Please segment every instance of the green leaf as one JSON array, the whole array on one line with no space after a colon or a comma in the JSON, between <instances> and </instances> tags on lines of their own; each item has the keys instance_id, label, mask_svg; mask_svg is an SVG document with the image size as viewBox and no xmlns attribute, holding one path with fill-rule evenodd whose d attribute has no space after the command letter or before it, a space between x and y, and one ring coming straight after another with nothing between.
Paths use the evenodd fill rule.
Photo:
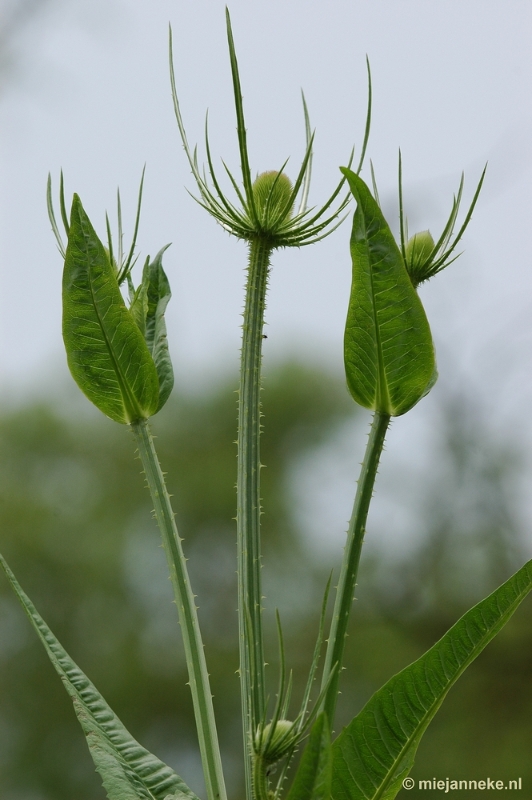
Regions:
<instances>
[{"instance_id":1,"label":"green leaf","mask_svg":"<svg viewBox=\"0 0 532 800\"><path fill-rule=\"evenodd\" d=\"M403 414L415 405L430 389L436 378L435 356L431 333L423 307L408 275L402 255L376 201L363 181L351 170L342 168L357 203L350 243L353 267L351 293L344 341L346 374L349 389L355 401L367 408L395 416Z\"/></svg>"},{"instance_id":2,"label":"green leaf","mask_svg":"<svg viewBox=\"0 0 532 800\"><path fill-rule=\"evenodd\" d=\"M168 348L166 324L164 317L165 311L171 296L171 292L169 282L162 266L162 257L169 244L159 251L152 262L146 264L145 269L147 276L147 310L145 326L145 338L156 367L159 383L159 399L157 412L164 406L172 390L174 382L173 370Z\"/></svg>"},{"instance_id":3,"label":"green leaf","mask_svg":"<svg viewBox=\"0 0 532 800\"><path fill-rule=\"evenodd\" d=\"M292 785L288 794L286 800L329 800L331 792L332 768L332 757L328 722L323 712L317 718L312 728L308 743L303 754Z\"/></svg>"},{"instance_id":4,"label":"green leaf","mask_svg":"<svg viewBox=\"0 0 532 800\"><path fill-rule=\"evenodd\" d=\"M143 271L143 276L142 281L135 291L132 300L130 304L129 311L145 339L146 320L148 308L148 290L149 276L147 273L147 268L149 264L149 258L148 256Z\"/></svg>"},{"instance_id":5,"label":"green leaf","mask_svg":"<svg viewBox=\"0 0 532 800\"><path fill-rule=\"evenodd\" d=\"M373 697L333 743L333 773L332 796L335 800L393 800L401 788L402 782L412 767L419 741L452 686L463 672L505 624L532 588L532 560L488 597L469 611L429 650L422 657L389 680Z\"/></svg>"},{"instance_id":6,"label":"green leaf","mask_svg":"<svg viewBox=\"0 0 532 800\"><path fill-rule=\"evenodd\" d=\"M159 401L159 388L156 368L143 336L134 319L126 307L119 288L116 272L105 249L95 233L78 196L74 195L63 276L63 334L69 368L78 386L99 409L113 420L126 424L151 416L157 409Z\"/></svg>"},{"instance_id":7,"label":"green leaf","mask_svg":"<svg viewBox=\"0 0 532 800\"><path fill-rule=\"evenodd\" d=\"M86 736L90 752L108 795L109 800L199 800L196 796L173 770L140 745L130 734L113 712L94 686L64 650L20 586L1 554L0 563L9 581L73 702L76 713Z\"/></svg>"}]
</instances>

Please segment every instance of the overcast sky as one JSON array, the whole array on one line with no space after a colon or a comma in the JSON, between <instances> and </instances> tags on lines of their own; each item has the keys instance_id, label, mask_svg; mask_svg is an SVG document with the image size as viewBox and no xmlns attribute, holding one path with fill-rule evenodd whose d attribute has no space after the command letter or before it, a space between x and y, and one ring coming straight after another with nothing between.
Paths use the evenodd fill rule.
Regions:
<instances>
[{"instance_id":1,"label":"overcast sky","mask_svg":"<svg viewBox=\"0 0 532 800\"><path fill-rule=\"evenodd\" d=\"M304 142L300 89L305 91L316 136L312 204L322 202L335 184L353 143L361 147L366 99L365 54L369 56L373 73L374 109L369 155L374 163L384 208L395 226L397 213L397 152L402 148L406 202L411 231L427 228L438 235L463 169L466 174L465 204L469 201L485 161L489 162L485 188L464 242L465 256L422 290L438 349L440 367L492 391L493 403L508 413L532 398L532 340L530 231L532 216L532 50L532 7L527 0L439 0L332 0L309 3L302 0L234 0L230 7L241 73L253 171L275 169L290 155L287 171L293 178L303 154ZM136 192L144 162L147 168L139 251L143 256L172 241L165 261L174 294L168 313L171 349L182 382L196 381L237 362L246 246L229 237L185 192L195 188L177 134L169 92L167 53L168 22L174 27L177 82L189 140L198 143L202 161L204 113L209 109L211 144L216 163L238 168L223 2L216 0L128 2L124 0L49 0L11 41L11 64L0 99L2 212L1 267L1 376L4 387L24 389L52 372L58 381L66 374L60 334L60 259L48 224L44 199L48 170L57 189L60 168L64 169L67 197L78 191L95 226L103 233L106 208L114 220L116 186L121 186L127 240L132 228ZM318 353L341 369L341 342L350 278L347 223L328 240L313 247L279 252L274 259L269 302L266 359L294 350Z\"/></svg>"},{"instance_id":2,"label":"overcast sky","mask_svg":"<svg viewBox=\"0 0 532 800\"><path fill-rule=\"evenodd\" d=\"M300 92L304 88L316 137L311 204L321 204L331 191L354 143L359 150L363 135L366 98L366 53L371 61L374 94L373 123L368 153L375 166L382 204L394 228L397 216L397 153L402 149L406 207L412 232L427 228L439 235L463 169L466 175L464 209L470 200L485 162L489 162L485 187L463 243L464 256L421 290L437 347L441 379L429 398L391 430L389 452L399 452L393 440L424 432L440 392L459 390L475 399L495 429L515 431L516 438L532 436L528 412L532 399L532 269L530 244L532 215L532 6L528 0L313 0L232 0L230 7L243 87L252 171L276 169L290 156L287 172L294 178L305 148ZM222 0L43 0L41 9L10 40L0 102L2 208L0 254L0 375L5 396L23 396L47 383L65 384L68 378L60 332L61 263L45 212L45 184L50 171L57 189L60 169L64 169L67 197L78 192L94 224L103 235L106 208L114 222L116 186L122 193L127 241L130 236L140 172L147 165L139 250L142 257L172 242L164 260L174 293L167 315L170 344L179 384L186 387L208 382L213 375L237 368L246 248L226 234L185 192L195 188L179 141L170 98L167 47L169 21L173 26L177 85L190 143L198 142L200 162L204 159L203 126L208 108L212 152L222 174L221 157L235 171L239 171L223 6ZM290 353L315 354L339 371L342 367L342 338L350 281L349 222L318 246L275 253L267 316L266 361ZM342 526L349 509L338 510ZM4 12L17 4L4 0Z\"/></svg>"},{"instance_id":3,"label":"overcast sky","mask_svg":"<svg viewBox=\"0 0 532 800\"><path fill-rule=\"evenodd\" d=\"M464 243L466 255L422 291L441 356L457 373L466 369L474 380L495 382L498 402L501 382L530 399L530 346L532 342L530 229L532 217L531 155L532 7L527 0L439 0L379 0L308 2L301 0L234 0L230 8L241 71L253 171L277 168L290 155L288 173L294 177L305 145L299 89L306 93L316 138L312 203L320 204L332 189L352 144L361 147L366 99L365 54L369 56L373 74L374 110L370 152L385 207L395 225L397 153L402 148L406 199L411 231L426 228L439 233L463 168L466 173L465 201L470 199L484 162L489 161L487 183ZM4 386L38 382L50 368L64 373L60 325L60 261L48 224L44 200L47 171L57 187L60 168L64 170L68 197L76 190L101 234L106 208L114 219L116 186L121 186L127 237L131 230L137 184L145 162L147 174L139 249L143 256L172 241L165 261L175 295L168 312L172 353L184 381L213 365L236 364L246 246L229 237L186 194L195 188L178 138L170 100L167 58L167 27L173 23L178 87L190 142L198 141L201 160L204 116L208 107L213 154L238 170L223 4L220 0L128 2L124 0L51 0L12 41L11 72L5 76L0 108L2 137L1 369ZM349 223L317 247L279 252L274 259L268 315L267 357L294 349L318 351L341 366L341 339L350 280Z\"/></svg>"}]
</instances>

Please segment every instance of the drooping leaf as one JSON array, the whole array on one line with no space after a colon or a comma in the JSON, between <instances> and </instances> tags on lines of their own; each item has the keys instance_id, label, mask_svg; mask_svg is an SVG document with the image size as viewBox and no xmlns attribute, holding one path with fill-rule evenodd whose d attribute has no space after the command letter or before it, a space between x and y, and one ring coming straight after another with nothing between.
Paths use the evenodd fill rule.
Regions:
<instances>
[{"instance_id":1,"label":"drooping leaf","mask_svg":"<svg viewBox=\"0 0 532 800\"><path fill-rule=\"evenodd\" d=\"M435 356L431 333L423 307L408 275L401 252L379 207L365 183L351 170L342 168L357 203L351 236L352 286L344 342L347 383L353 398L364 407L395 416L403 415L428 392L436 379Z\"/></svg>"},{"instance_id":2,"label":"drooping leaf","mask_svg":"<svg viewBox=\"0 0 532 800\"><path fill-rule=\"evenodd\" d=\"M333 771L332 800L393 800L401 789L402 782L411 769L421 737L452 686L463 672L505 624L532 588L532 560L493 593L470 610L429 650L420 658L388 681L373 697L333 743Z\"/></svg>"},{"instance_id":3,"label":"drooping leaf","mask_svg":"<svg viewBox=\"0 0 532 800\"><path fill-rule=\"evenodd\" d=\"M70 371L81 390L102 412L117 422L128 423L151 416L157 409L159 401L159 389L157 371L143 336L122 298L115 270L104 247L98 238L83 208L78 196L74 194L63 276L63 334Z\"/></svg>"},{"instance_id":4,"label":"drooping leaf","mask_svg":"<svg viewBox=\"0 0 532 800\"><path fill-rule=\"evenodd\" d=\"M20 586L5 560L0 555L0 563L10 583L74 704L74 708L86 736L90 752L108 795L109 800L199 800L196 796L173 770L144 748L135 740L123 725L94 686L64 650Z\"/></svg>"},{"instance_id":5,"label":"drooping leaf","mask_svg":"<svg viewBox=\"0 0 532 800\"><path fill-rule=\"evenodd\" d=\"M302 757L292 785L288 794L286 800L329 800L331 791L332 769L332 759L329 728L325 714L321 713L317 718L314 724L306 747Z\"/></svg>"}]
</instances>

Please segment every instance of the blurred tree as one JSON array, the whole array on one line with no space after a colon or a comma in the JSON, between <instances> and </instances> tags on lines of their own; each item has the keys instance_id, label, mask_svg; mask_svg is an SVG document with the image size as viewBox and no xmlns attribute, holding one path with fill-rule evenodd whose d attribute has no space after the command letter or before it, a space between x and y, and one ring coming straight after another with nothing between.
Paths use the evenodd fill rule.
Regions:
<instances>
[{"instance_id":1,"label":"blurred tree","mask_svg":"<svg viewBox=\"0 0 532 800\"><path fill-rule=\"evenodd\" d=\"M51 628L137 738L174 766L196 790L201 791L200 769L184 661L166 567L150 505L127 429L92 414L82 424L58 415L42 404L10 415L0 422L1 451L0 486L1 549ZM236 471L236 401L233 381L206 397L180 397L154 421L161 461L168 474L169 489L174 495L179 529L184 536L194 589L198 596L221 733L233 788L240 783L240 743L235 560L236 553L234 484ZM0 780L2 800L86 800L104 797L66 694L3 581L0 602L0 675L3 699L0 710ZM353 409L341 384L326 375L292 363L271 372L265 403L268 418L263 447L263 495L268 511L263 528L268 569L276 571L275 585L289 580L292 592L299 576L308 581L307 559L294 530L284 478L292 461L314 445ZM311 611L314 627L318 609Z\"/></svg>"},{"instance_id":2,"label":"blurred tree","mask_svg":"<svg viewBox=\"0 0 532 800\"><path fill-rule=\"evenodd\" d=\"M467 609L507 579L531 555L522 535L520 492L526 463L516 444L499 439L477 405L463 397L443 396L440 401L439 447L432 468L421 489L417 523L423 534L413 554L389 570L386 584L382 575L375 581L373 589L380 616L399 628L420 654L433 644ZM448 777L480 779L488 776L506 781L521 777L526 788L532 785L532 762L529 755L532 747L532 632L530 626L532 602L530 597L510 626L501 632L451 692L422 741L412 776L416 778ZM404 796L424 796L423 791L402 792Z\"/></svg>"},{"instance_id":3,"label":"blurred tree","mask_svg":"<svg viewBox=\"0 0 532 800\"><path fill-rule=\"evenodd\" d=\"M62 414L41 403L0 418L0 548L52 629L137 738L176 769L202 797L202 783L184 661L164 556L128 431L93 412ZM366 558L342 686L340 725L352 717L374 690L433 643L462 611L508 575L517 559L518 522L512 497L516 455L499 447L480 417L469 417L464 402L443 403L440 446L433 456L434 470L419 487L419 527L425 532L404 563L393 562L385 553ZM241 737L239 717L234 510L236 403L233 379L209 394L176 398L154 421L162 465L166 468L200 609L231 796L241 796ZM311 459L355 412L341 379L292 362L266 371L264 400L263 479L266 616L271 636L267 647L273 696L276 673L273 609L280 605L286 634L289 666L294 669L296 701L304 680L316 634L318 607L332 559L313 556L295 522L287 476L306 457ZM0 582L0 778L2 800L101 800L105 797L68 698L4 580ZM532 782L529 758L532 730L530 602L511 622L454 689L423 740L415 768L419 777L519 777Z\"/></svg>"}]
</instances>

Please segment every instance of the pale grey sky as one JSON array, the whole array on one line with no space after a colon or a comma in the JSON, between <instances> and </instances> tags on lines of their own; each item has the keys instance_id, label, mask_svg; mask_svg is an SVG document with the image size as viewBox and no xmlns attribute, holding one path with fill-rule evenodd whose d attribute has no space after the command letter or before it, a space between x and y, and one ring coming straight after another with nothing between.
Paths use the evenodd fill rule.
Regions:
<instances>
[{"instance_id":1,"label":"pale grey sky","mask_svg":"<svg viewBox=\"0 0 532 800\"><path fill-rule=\"evenodd\" d=\"M466 174L465 209L485 163L489 162L486 184L463 244L464 256L421 290L437 347L441 378L429 397L392 427L379 485L401 476L395 496L389 492L373 513L395 523L382 525L384 546L402 548L412 534L411 518L405 510L418 507L417 486L431 465L437 436L438 398L456 391L467 395L494 432L518 443L532 442L529 408L532 402L532 295L530 236L532 216L532 6L528 0L283 0L232 0L230 8L241 73L253 171L276 169L291 155L287 173L294 177L304 151L300 88L305 90L316 138L311 204L320 204L332 189L353 145L361 145L366 101L365 53L371 60L374 93L373 122L368 154L375 166L383 205L394 227L397 219L397 152L403 151L405 197L411 232L427 228L439 235L463 169ZM198 142L200 162L204 159L203 126L208 107L212 152L222 174L221 157L237 172L238 166L223 0L49 0L11 44L12 72L6 77L0 102L1 159L0 320L0 375L3 397L21 399L51 384L70 386L60 333L61 258L56 250L45 210L45 183L50 170L57 188L60 169L64 169L67 195L78 192L95 226L103 233L105 208L114 220L116 186L121 186L127 237L131 231L138 183L144 162L147 167L139 250L143 256L172 241L164 260L174 295L168 310L169 340L179 386L201 385L238 362L246 247L225 234L185 192L195 188L179 141L170 98L167 55L168 22L173 25L177 84L190 143ZM313 247L275 254L267 315L266 361L290 353L315 354L340 371L342 367L342 338L350 281L348 221L332 237ZM328 546L341 548L363 441L355 430L300 473L293 494L304 496L302 527L318 541L326 529ZM522 479L530 481L532 462Z\"/></svg>"},{"instance_id":2,"label":"pale grey sky","mask_svg":"<svg viewBox=\"0 0 532 800\"><path fill-rule=\"evenodd\" d=\"M466 173L465 205L470 199L484 163L490 161L486 185L464 242L465 256L422 290L438 349L443 380L460 376L492 391L492 403L510 414L531 399L532 327L529 231L532 218L532 58L530 45L532 8L528 0L359 0L235 0L230 4L243 88L253 170L275 169L290 155L287 172L293 176L302 157L304 143L300 90L304 88L316 134L312 203L320 203L335 184L352 144L361 145L366 98L365 54L369 56L373 72L374 110L369 154L375 166L382 200L395 222L397 151L402 147L406 203L412 232L429 227L437 235L449 210L463 168ZM171 349L179 376L186 384L237 362L246 246L228 237L186 194L195 188L178 138L171 105L167 61L167 26L173 23L177 80L188 135L203 160L203 117L209 108L211 146L217 165L222 156L235 171L238 163L222 0L50 0L45 11L23 30L13 45L15 69L6 82L0 102L2 210L0 376L5 387L19 390L38 383L51 369L58 380L66 376L60 332L61 261L49 228L44 201L46 176L50 170L57 188L60 168L64 169L67 195L77 192L102 235L105 208L114 220L115 188L121 186L127 234L131 229L137 185L145 161L147 170L139 249L145 255L172 241L165 262L174 294L168 313ZM296 349L319 353L342 369L341 341L350 279L347 223L329 239L313 247L277 253L274 261L269 302L266 358Z\"/></svg>"}]
</instances>

